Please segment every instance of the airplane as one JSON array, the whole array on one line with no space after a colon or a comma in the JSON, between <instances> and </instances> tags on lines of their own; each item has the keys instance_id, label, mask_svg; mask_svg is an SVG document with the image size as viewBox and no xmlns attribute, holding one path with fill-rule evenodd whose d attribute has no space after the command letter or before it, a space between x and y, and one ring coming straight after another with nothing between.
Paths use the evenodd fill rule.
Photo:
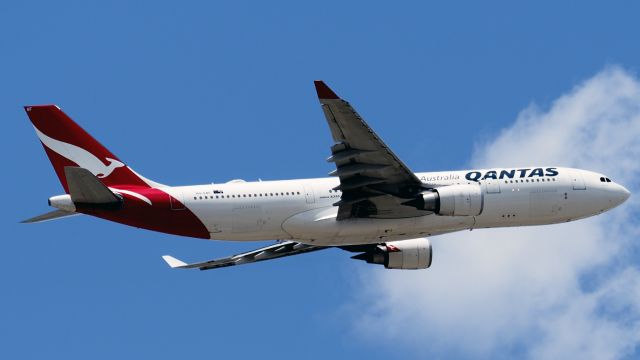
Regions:
<instances>
[{"instance_id":1,"label":"airplane","mask_svg":"<svg viewBox=\"0 0 640 360\"><path fill-rule=\"evenodd\" d=\"M212 240L249 241L277 240L274 244L227 257L194 263L186 263L168 255L162 257L171 268L196 268L203 270L251 263L330 248L339 248L355 254L352 258L383 266L388 269L425 269L431 267L433 252L429 237L464 230L553 224L572 221L603 213L625 202L631 194L626 188L598 172L555 166L534 166L413 173L346 101L342 99L322 81L314 81L315 88L334 142L327 161L336 165L329 178L250 182L235 179L226 183L186 186L167 186L148 179L137 173L85 131L55 105L25 106L25 110L66 193L50 197L47 203L57 210L23 221L31 223L84 214L140 228L171 234Z\"/></svg>"}]
</instances>

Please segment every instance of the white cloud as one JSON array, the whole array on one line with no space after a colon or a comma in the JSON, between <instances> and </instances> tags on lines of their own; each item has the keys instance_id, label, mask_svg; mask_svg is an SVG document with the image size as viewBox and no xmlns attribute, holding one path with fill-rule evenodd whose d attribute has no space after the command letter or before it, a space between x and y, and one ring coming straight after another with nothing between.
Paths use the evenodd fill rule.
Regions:
<instances>
[{"instance_id":1,"label":"white cloud","mask_svg":"<svg viewBox=\"0 0 640 360\"><path fill-rule=\"evenodd\" d=\"M514 125L506 129L495 139L478 147L472 163L474 167L521 166L531 164L543 164L578 167L603 172L635 193L623 206L601 216L566 224L524 228L477 230L434 237L434 262L431 269L420 271L365 270L356 288L354 315L357 332L371 339L384 339L387 346L409 349L420 359L430 355L448 358L501 358L526 357L536 359L582 358L607 359L638 355L640 347L640 272L636 266L640 256L638 216L640 187L636 181L640 176L640 81L618 66L606 69L560 98L547 111L531 106L519 115Z\"/></svg>"}]
</instances>

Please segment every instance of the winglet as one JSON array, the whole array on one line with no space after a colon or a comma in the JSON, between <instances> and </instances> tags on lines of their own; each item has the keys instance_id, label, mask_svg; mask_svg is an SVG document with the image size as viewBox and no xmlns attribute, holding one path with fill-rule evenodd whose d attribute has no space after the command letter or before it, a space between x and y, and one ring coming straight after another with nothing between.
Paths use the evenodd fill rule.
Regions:
<instances>
[{"instance_id":1,"label":"winglet","mask_svg":"<svg viewBox=\"0 0 640 360\"><path fill-rule=\"evenodd\" d=\"M175 258L169 255L168 255L161 256L167 264L172 268L177 268L182 267L188 265L182 261Z\"/></svg>"},{"instance_id":2,"label":"winglet","mask_svg":"<svg viewBox=\"0 0 640 360\"><path fill-rule=\"evenodd\" d=\"M320 80L315 80L314 83L319 100L320 99L339 99L339 98L324 82Z\"/></svg>"}]
</instances>

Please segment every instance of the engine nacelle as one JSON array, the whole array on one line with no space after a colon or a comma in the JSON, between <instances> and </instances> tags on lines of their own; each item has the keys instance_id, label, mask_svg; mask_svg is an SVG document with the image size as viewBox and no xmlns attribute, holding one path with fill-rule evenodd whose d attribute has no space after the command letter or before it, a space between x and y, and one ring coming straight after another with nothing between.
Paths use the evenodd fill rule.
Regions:
<instances>
[{"instance_id":1,"label":"engine nacelle","mask_svg":"<svg viewBox=\"0 0 640 360\"><path fill-rule=\"evenodd\" d=\"M76 207L69 194L61 195L54 196L49 198L48 203L51 206L63 210L72 212L76 212Z\"/></svg>"},{"instance_id":2,"label":"engine nacelle","mask_svg":"<svg viewBox=\"0 0 640 360\"><path fill-rule=\"evenodd\" d=\"M435 214L446 216L477 216L482 213L484 200L482 189L479 184L465 184L461 185L453 185L441 187L422 193L419 197L404 204L414 206L421 210L433 211Z\"/></svg>"},{"instance_id":3,"label":"engine nacelle","mask_svg":"<svg viewBox=\"0 0 640 360\"><path fill-rule=\"evenodd\" d=\"M380 264L384 265L386 269L424 269L429 268L432 262L432 248L430 242L427 238L420 238L407 240L389 242L376 246L375 250L360 254L353 257L355 259L364 260L368 263Z\"/></svg>"}]
</instances>

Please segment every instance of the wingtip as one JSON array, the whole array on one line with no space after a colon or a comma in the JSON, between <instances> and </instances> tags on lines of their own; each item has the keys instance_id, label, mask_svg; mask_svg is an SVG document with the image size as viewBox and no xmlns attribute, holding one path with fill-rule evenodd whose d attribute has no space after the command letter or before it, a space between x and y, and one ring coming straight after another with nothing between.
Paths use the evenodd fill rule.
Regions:
<instances>
[{"instance_id":1,"label":"wingtip","mask_svg":"<svg viewBox=\"0 0 640 360\"><path fill-rule=\"evenodd\" d=\"M314 83L319 100L320 99L339 99L339 98L335 93L335 92L328 87L322 80L315 80Z\"/></svg>"},{"instance_id":2,"label":"wingtip","mask_svg":"<svg viewBox=\"0 0 640 360\"><path fill-rule=\"evenodd\" d=\"M54 108L58 110L61 110L59 106L54 104L43 104L41 105L24 105L23 107L26 112L30 112L33 108Z\"/></svg>"},{"instance_id":3,"label":"wingtip","mask_svg":"<svg viewBox=\"0 0 640 360\"><path fill-rule=\"evenodd\" d=\"M163 260L172 268L178 268L187 265L187 264L182 261L175 258L169 255L166 255L162 256Z\"/></svg>"}]
</instances>

